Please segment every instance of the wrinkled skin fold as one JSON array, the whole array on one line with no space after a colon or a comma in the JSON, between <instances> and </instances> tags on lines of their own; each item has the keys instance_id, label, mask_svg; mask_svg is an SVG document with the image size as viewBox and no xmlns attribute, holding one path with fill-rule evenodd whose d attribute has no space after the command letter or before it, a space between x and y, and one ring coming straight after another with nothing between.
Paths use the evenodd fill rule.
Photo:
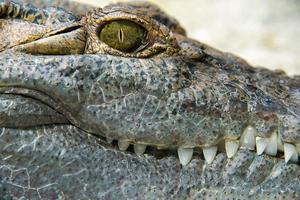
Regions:
<instances>
[{"instance_id":1,"label":"wrinkled skin fold","mask_svg":"<svg viewBox=\"0 0 300 200\"><path fill-rule=\"evenodd\" d=\"M152 5L117 4L93 10L84 15L80 6L71 7L67 1L59 2L66 10L47 7L47 1L38 1L44 9L26 5L19 1L13 2L16 8L20 8L22 15L5 14L10 12L5 6L7 2L2 0L0 14L0 63L0 199L187 199L263 199L300 199L300 176L299 163L284 162L282 150L272 157L265 154L258 155L253 151L241 148L230 160L224 151L224 140L239 140L244 129L249 125L255 128L259 137L268 138L275 131L282 142L294 145L300 152L300 77L288 77L284 72L252 67L245 61L231 54L222 52L186 37L184 29L174 20ZM131 53L118 51L107 46L97 36L98 28L110 20L117 20L120 16L142 24L149 32L149 43L144 50ZM146 155L136 156L131 147L125 153L117 149L117 139L131 143L148 145ZM175 153L177 148L195 148L195 152L190 164L181 166ZM206 163L199 149L216 145L222 146L211 164ZM107 143L106 139L114 139L113 144Z\"/></svg>"}]
</instances>

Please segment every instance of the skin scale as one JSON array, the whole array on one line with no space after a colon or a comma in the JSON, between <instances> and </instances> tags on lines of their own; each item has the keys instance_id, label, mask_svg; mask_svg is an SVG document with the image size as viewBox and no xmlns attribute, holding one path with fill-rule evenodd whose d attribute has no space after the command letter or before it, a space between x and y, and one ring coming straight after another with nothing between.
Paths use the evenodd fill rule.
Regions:
<instances>
[{"instance_id":1,"label":"skin scale","mask_svg":"<svg viewBox=\"0 0 300 200\"><path fill-rule=\"evenodd\" d=\"M228 159L221 149L211 165L205 162L199 148L220 144L226 139L238 139L247 125L252 125L257 129L259 136L268 138L274 130L278 130L282 141L296 145L300 143L299 132L299 92L300 84L299 77L288 77L282 72L251 67L243 60L231 54L221 52L185 36L183 28L173 19L169 17L152 5L117 4L94 10L82 17L79 11L71 9L74 15L61 9L49 8L42 9L24 5L23 10L34 10L34 17L7 17L4 7L6 1L0 1L1 5L0 59L0 196L4 199L24 198L29 199L142 199L223 199L224 195L227 199L279 199L300 199L300 178L299 164L285 163L279 152L277 156L259 155L246 149L240 149L232 159ZM100 41L96 33L100 24L116 18L129 19L142 24L150 32L150 44L142 51L131 53L124 53L114 50ZM118 151L115 144L111 145L105 142L105 137L150 145L144 156L137 156L132 153ZM193 159L187 166L181 167L173 150L179 147L196 147ZM7 30L14 30L14 34L7 35ZM16 8L22 3L14 3Z\"/></svg>"}]
</instances>

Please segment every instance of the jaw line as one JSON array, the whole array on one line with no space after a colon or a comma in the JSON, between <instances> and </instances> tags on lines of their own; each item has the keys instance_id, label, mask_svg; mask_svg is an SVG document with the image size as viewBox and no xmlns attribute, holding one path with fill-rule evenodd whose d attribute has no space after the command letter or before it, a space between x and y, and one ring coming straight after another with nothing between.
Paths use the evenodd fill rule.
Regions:
<instances>
[{"instance_id":1,"label":"jaw line","mask_svg":"<svg viewBox=\"0 0 300 200\"><path fill-rule=\"evenodd\" d=\"M109 148L117 149L116 143L115 141L113 146L107 142L104 142L108 139L105 135L105 133L100 134L96 134L92 132L82 129L81 126L76 125L76 121L72 116L72 114L65 109L64 106L57 101L42 92L35 90L26 88L16 87L8 87L0 86L0 94L9 94L20 95L31 98L40 102L48 106L64 116L72 123L68 124L77 128L86 134L100 139L105 146L109 145ZM146 151L148 152L155 157L165 157L165 155L176 155L175 151L174 151L176 148L168 146L163 146L163 149L167 149L165 150L161 150L159 144L148 144L144 142L140 141L135 143L135 139L133 139L128 141L133 147L133 144L144 144L152 151ZM197 155L202 154L198 152L200 152L198 147L195 147L196 156ZM132 148L129 148L129 151L132 152Z\"/></svg>"},{"instance_id":2,"label":"jaw line","mask_svg":"<svg viewBox=\"0 0 300 200\"><path fill-rule=\"evenodd\" d=\"M10 86L0 86L0 94L7 94L20 95L31 98L40 102L48 106L64 116L70 121L75 121L68 109L65 109L65 106L48 95L40 91L32 89L20 87Z\"/></svg>"}]
</instances>

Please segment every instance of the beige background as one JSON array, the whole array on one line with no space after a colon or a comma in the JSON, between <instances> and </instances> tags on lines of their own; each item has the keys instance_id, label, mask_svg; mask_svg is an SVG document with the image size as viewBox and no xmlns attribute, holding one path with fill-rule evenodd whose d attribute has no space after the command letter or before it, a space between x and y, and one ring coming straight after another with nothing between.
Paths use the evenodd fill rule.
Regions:
<instances>
[{"instance_id":1,"label":"beige background","mask_svg":"<svg viewBox=\"0 0 300 200\"><path fill-rule=\"evenodd\" d=\"M186 29L189 36L220 49L224 51L232 52L244 58L249 62L254 65L264 66L273 69L283 69L289 74L300 74L300 1L296 0L184 0L151 0L160 6L171 15L177 18ZM81 0L76 0L79 1L99 6L103 6L111 2L117 2L112 0L91 0L87 1Z\"/></svg>"}]
</instances>

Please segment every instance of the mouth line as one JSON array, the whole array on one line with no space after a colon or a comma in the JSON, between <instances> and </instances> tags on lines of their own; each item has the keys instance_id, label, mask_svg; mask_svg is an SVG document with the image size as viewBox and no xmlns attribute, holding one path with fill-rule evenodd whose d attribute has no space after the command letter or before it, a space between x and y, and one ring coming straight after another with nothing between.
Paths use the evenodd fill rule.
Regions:
<instances>
[{"instance_id":1,"label":"mouth line","mask_svg":"<svg viewBox=\"0 0 300 200\"><path fill-rule=\"evenodd\" d=\"M87 132L70 121L76 121L68 111L59 103L49 96L39 91L26 88L16 87L0 87L0 94L7 94L20 95L28 97L38 101L53 109L64 116L68 120L67 124L71 125L92 136L100 139L105 144L112 148L128 152L134 153L138 156L141 156L145 153L159 159L170 156L178 156L181 164L186 165L194 158L199 158L206 161L210 165L213 161L218 153L225 153L230 160L240 149L247 149L252 151L256 151L257 155L261 155L265 154L277 159L285 159L286 163L290 162L299 164L300 144L296 144L286 143L280 139L280 135L276 130L269 138L259 137L254 127L250 126L246 127L240 138L234 139L223 139L210 146L184 147L173 147L160 144L148 144L142 141L136 141L135 139L129 140L119 140L115 138L108 138L102 135ZM37 126L46 125L44 126L53 125L62 125L53 123L54 124L47 124L35 125ZM34 125L29 127L35 127Z\"/></svg>"},{"instance_id":2,"label":"mouth line","mask_svg":"<svg viewBox=\"0 0 300 200\"><path fill-rule=\"evenodd\" d=\"M5 94L18 95L30 98L39 102L51 108L57 112L57 113L61 114L72 124L71 122L70 122L73 118L71 114L65 107L65 105L61 104L60 101L56 100L48 95L40 91L33 89L15 86L1 86L0 84L0 94Z\"/></svg>"},{"instance_id":3,"label":"mouth line","mask_svg":"<svg viewBox=\"0 0 300 200\"><path fill-rule=\"evenodd\" d=\"M226 147L227 143L224 141L219 142L215 152L209 149L213 147L202 148L198 147L192 148L193 150L192 154L188 155L189 153L184 152L180 154L180 149L170 148L161 148L155 145L141 145L141 143L128 142L124 145L124 141L113 140L100 135L93 134L71 124L64 124L75 127L79 129L84 133L91 137L95 137L98 144L107 148L115 150L120 153L123 152L123 153L130 154L135 157L144 157L151 156L158 160L163 159L169 157L178 157L179 163L183 166L188 165L193 159L204 160L208 165L213 164L218 154L225 154L229 160L234 159L237 154L241 151L249 151L256 152L255 154L258 156L268 157L268 159L275 160L285 160L286 163L291 163L300 165L298 158L299 157L295 158L295 155L287 155L288 153L285 151L292 151L287 149L284 146L282 151L280 148L275 154L271 155L270 150L268 152L265 147L263 152L260 146L258 149L257 139L256 142L256 148L248 144L240 144L235 150L231 149L234 147ZM62 124L49 124L47 125L40 125L43 126L49 127L54 126L65 126ZM232 143L233 142L239 143L241 139L240 140L230 141ZM146 148L138 148L137 145L142 146ZM286 156L290 156L287 160ZM269 138L263 138L266 139L271 139ZM290 144L285 144L288 145L294 145Z\"/></svg>"},{"instance_id":4,"label":"mouth line","mask_svg":"<svg viewBox=\"0 0 300 200\"><path fill-rule=\"evenodd\" d=\"M283 160L287 163L291 162L300 165L298 157L299 148L297 149L296 145L288 143L283 143L278 136L277 132L275 132L268 138L263 138L255 135L255 130L252 126L248 126L243 133L243 135L237 140L226 140L220 141L217 145L209 147L201 147L177 149L173 148L161 148L155 145L149 145L133 142L108 139L109 138L102 137L102 140L105 140L107 144L112 146L112 147L124 152L128 152L136 155L137 156L141 156L145 153L146 154L151 155L159 159L171 155L179 157L179 161L183 166L188 164L192 159L197 158L203 160L205 160L208 164L212 164L216 156L220 153L225 153L228 159L233 159L236 154L241 150L255 151L258 156L267 156L273 159L279 159Z\"/></svg>"}]
</instances>

